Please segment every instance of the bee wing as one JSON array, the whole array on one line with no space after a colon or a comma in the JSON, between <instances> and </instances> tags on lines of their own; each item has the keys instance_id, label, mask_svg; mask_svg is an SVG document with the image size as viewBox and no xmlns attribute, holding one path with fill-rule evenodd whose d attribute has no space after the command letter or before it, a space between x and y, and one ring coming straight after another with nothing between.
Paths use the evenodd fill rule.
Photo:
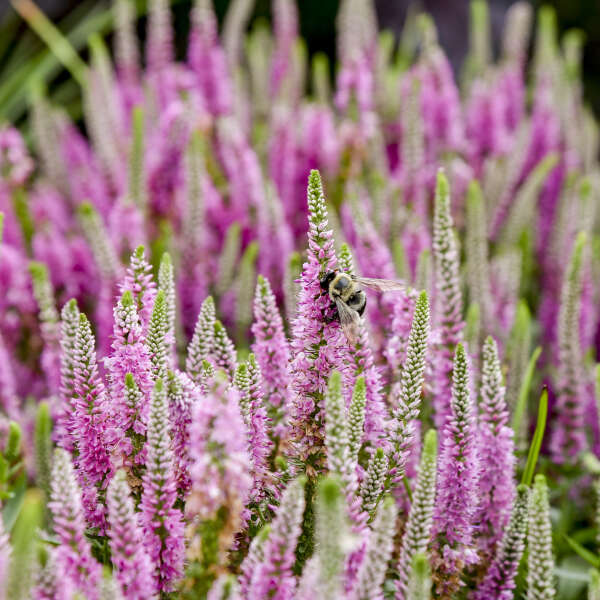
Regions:
<instances>
[{"instance_id":1,"label":"bee wing","mask_svg":"<svg viewBox=\"0 0 600 600\"><path fill-rule=\"evenodd\" d=\"M360 320L359 314L354 310L349 307L339 299L336 299L336 305L342 329L349 342L353 345L357 342L358 336L358 324Z\"/></svg>"},{"instance_id":2,"label":"bee wing","mask_svg":"<svg viewBox=\"0 0 600 600\"><path fill-rule=\"evenodd\" d=\"M354 276L353 279L361 286L383 292L392 291L403 291L407 289L407 286L404 282L395 280L369 278Z\"/></svg>"}]
</instances>

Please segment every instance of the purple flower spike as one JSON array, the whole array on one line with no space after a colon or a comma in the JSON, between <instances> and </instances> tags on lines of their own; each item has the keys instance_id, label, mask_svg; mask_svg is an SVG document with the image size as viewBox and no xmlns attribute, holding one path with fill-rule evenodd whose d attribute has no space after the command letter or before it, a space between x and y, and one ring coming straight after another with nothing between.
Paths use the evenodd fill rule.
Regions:
<instances>
[{"instance_id":1,"label":"purple flower spike","mask_svg":"<svg viewBox=\"0 0 600 600\"><path fill-rule=\"evenodd\" d=\"M478 433L479 454L481 465L481 473L479 483L480 496L479 517L476 521L480 524L479 530L480 534L479 543L481 549L491 553L495 545L500 539L508 522L515 492L514 473L515 458L514 451L513 430L507 426L508 414L504 397L505 389L502 383L502 373L496 344L492 337L487 337L483 347L480 411Z\"/></svg>"},{"instance_id":2,"label":"purple flower spike","mask_svg":"<svg viewBox=\"0 0 600 600\"><path fill-rule=\"evenodd\" d=\"M136 308L140 316L143 337L145 337L151 316L156 294L156 284L153 279L152 274L152 269L145 257L144 246L139 246L132 255L130 263L125 278L119 286L121 294L127 290L131 291L133 296Z\"/></svg>"},{"instance_id":3,"label":"purple flower spike","mask_svg":"<svg viewBox=\"0 0 600 600\"><path fill-rule=\"evenodd\" d=\"M335 369L346 375L348 369L344 360L348 351L348 344L337 322L328 320L333 316L329 298L321 292L320 279L328 271L336 268L337 264L332 231L328 228L327 213L319 171L312 171L309 178L308 191L309 224L308 241L308 261L304 264L300 282L301 288L298 303L297 315L294 320L291 347L294 398L290 421L294 450L300 460L322 462L325 456L317 449L323 446L323 397L331 371Z\"/></svg>"},{"instance_id":4,"label":"purple flower spike","mask_svg":"<svg viewBox=\"0 0 600 600\"><path fill-rule=\"evenodd\" d=\"M99 374L96 360L95 341L88 318L81 312L73 351L74 393L73 405L74 409L72 422L75 447L78 451L77 468L80 482L83 488L83 503L92 526L104 528L104 506L98 502L97 492L105 488L113 469L108 446L107 423L108 409L105 389Z\"/></svg>"},{"instance_id":5,"label":"purple flower spike","mask_svg":"<svg viewBox=\"0 0 600 600\"><path fill-rule=\"evenodd\" d=\"M435 543L433 566L436 572L438 592L442 598L452 598L462 584L460 577L463 568L477 562L477 554L473 546L475 529L474 518L478 502L479 462L477 452L472 400L470 393L469 371L466 352L463 344L457 344L454 363L451 408L452 412L445 428L438 466L438 488L434 519L433 536Z\"/></svg>"},{"instance_id":6,"label":"purple flower spike","mask_svg":"<svg viewBox=\"0 0 600 600\"><path fill-rule=\"evenodd\" d=\"M98 599L98 589L101 576L101 567L92 557L90 547L84 535L85 529L85 521L82 508L81 492L76 482L75 475L69 454L62 449L56 449L54 456L49 507L53 517L54 529L60 544L57 549L56 559L58 567L63 576L71 579L77 590L92 600Z\"/></svg>"},{"instance_id":7,"label":"purple flower spike","mask_svg":"<svg viewBox=\"0 0 600 600\"><path fill-rule=\"evenodd\" d=\"M147 600L153 597L155 592L152 574L152 564L146 551L142 532L137 522L137 516L134 511L134 506L126 479L125 471L119 469L109 485L107 495L110 546L112 555L112 561L115 571L115 576L121 587L124 597L133 600Z\"/></svg>"},{"instance_id":8,"label":"purple flower spike","mask_svg":"<svg viewBox=\"0 0 600 600\"><path fill-rule=\"evenodd\" d=\"M435 363L435 393L433 397L436 428L443 430L451 411L452 358L456 344L462 340L462 298L459 273L460 260L453 227L453 222L450 212L450 192L448 182L443 172L439 171L437 177L433 231L433 244L436 278L436 299L434 324L439 325L441 339L437 351L438 357Z\"/></svg>"},{"instance_id":9,"label":"purple flower spike","mask_svg":"<svg viewBox=\"0 0 600 600\"><path fill-rule=\"evenodd\" d=\"M582 401L583 392L581 368L582 362L582 355L579 326L580 320L583 262L586 235L582 231L576 239L569 264L565 275L562 289L558 328L559 358L557 404L556 408L557 418L551 441L552 456L555 462L560 464L576 456L584 449L586 444L585 427L585 405Z\"/></svg>"},{"instance_id":10,"label":"purple flower spike","mask_svg":"<svg viewBox=\"0 0 600 600\"><path fill-rule=\"evenodd\" d=\"M227 506L230 510L230 520L241 522L241 511L246 502L252 486L251 463L247 444L246 429L239 406L239 396L234 387L227 387L222 377L216 377L212 388L205 399L194 405L190 430L190 473L192 488L186 504L186 509L189 517L197 516L201 519L213 519L220 506Z\"/></svg>"},{"instance_id":11,"label":"purple flower spike","mask_svg":"<svg viewBox=\"0 0 600 600\"><path fill-rule=\"evenodd\" d=\"M292 567L295 561L295 547L301 531L301 526L304 509L304 477L290 483L284 493L276 516L271 525L269 534L262 551L263 556L261 561L254 571L248 595L249 600L261 600L265 598L271 598L275 600L292 600L296 586L296 580L292 572Z\"/></svg>"},{"instance_id":12,"label":"purple flower spike","mask_svg":"<svg viewBox=\"0 0 600 600\"><path fill-rule=\"evenodd\" d=\"M176 581L183 575L184 545L184 525L181 512L173 506L177 497L177 490L174 472L174 459L170 439L170 428L166 390L161 379L156 382L152 393L147 438L146 472L143 478L144 486L140 505L147 548L154 566L156 586L159 591L166 592L174 589Z\"/></svg>"},{"instance_id":13,"label":"purple flower spike","mask_svg":"<svg viewBox=\"0 0 600 600\"><path fill-rule=\"evenodd\" d=\"M143 435L146 431L150 396L153 385L152 380L153 365L150 350L144 342L142 334L142 326L139 315L134 304L135 300L131 291L126 290L114 309L114 329L111 355L104 360L108 373L108 378L110 383L111 415L117 437L114 441L121 445L121 453L126 464L132 458L133 450L129 441L132 432ZM127 377L131 378L139 394L139 398L133 403L130 391L133 386L127 384Z\"/></svg>"},{"instance_id":14,"label":"purple flower spike","mask_svg":"<svg viewBox=\"0 0 600 600\"><path fill-rule=\"evenodd\" d=\"M252 348L262 375L264 395L268 402L267 411L273 421L274 433L277 437L282 437L284 422L289 412L291 401L289 388L290 380L288 365L290 358L290 348L284 332L283 322L276 305L276 301L268 280L259 275L254 302L254 311L255 321L252 327L252 332L255 338Z\"/></svg>"},{"instance_id":15,"label":"purple flower spike","mask_svg":"<svg viewBox=\"0 0 600 600\"><path fill-rule=\"evenodd\" d=\"M472 600L488 600L492 598L499 600L513 600L516 586L515 579L524 549L528 518L529 488L522 484L518 489L508 526L502 538L501 544L489 568L483 581L478 587Z\"/></svg>"}]
</instances>

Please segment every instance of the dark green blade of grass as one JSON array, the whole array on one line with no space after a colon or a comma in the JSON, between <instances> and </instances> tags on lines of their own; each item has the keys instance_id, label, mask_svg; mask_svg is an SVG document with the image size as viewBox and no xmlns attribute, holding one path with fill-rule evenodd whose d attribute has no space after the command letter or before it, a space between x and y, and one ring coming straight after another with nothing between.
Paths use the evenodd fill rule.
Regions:
<instances>
[{"instance_id":1,"label":"dark green blade of grass","mask_svg":"<svg viewBox=\"0 0 600 600\"><path fill-rule=\"evenodd\" d=\"M546 425L548 408L548 392L546 387L544 387L539 402L536 428L529 448L528 457L524 472L522 478L521 483L530 486L532 481L540 451L544 435Z\"/></svg>"},{"instance_id":2,"label":"dark green blade of grass","mask_svg":"<svg viewBox=\"0 0 600 600\"><path fill-rule=\"evenodd\" d=\"M529 392L531 382L537 362L543 348L537 347L534 351L530 359L524 374L518 398L513 417L512 424L515 439L518 440L521 428L521 424L526 411Z\"/></svg>"}]
</instances>

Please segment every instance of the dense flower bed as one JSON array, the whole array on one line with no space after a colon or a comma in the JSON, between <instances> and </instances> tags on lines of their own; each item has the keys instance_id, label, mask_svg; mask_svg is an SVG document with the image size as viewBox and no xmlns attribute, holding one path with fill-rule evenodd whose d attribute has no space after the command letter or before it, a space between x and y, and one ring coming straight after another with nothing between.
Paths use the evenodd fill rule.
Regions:
<instances>
[{"instance_id":1,"label":"dense flower bed","mask_svg":"<svg viewBox=\"0 0 600 600\"><path fill-rule=\"evenodd\" d=\"M14 127L0 128L0 211L4 214L0 262L0 474L0 598L175 598L311 600L555 598L559 573L562 598L579 598L586 580L591 598L600 598L599 565L593 538L600 449L595 361L599 348L598 127L583 101L579 75L580 37L568 33L559 47L551 9L540 10L532 64L526 63L532 12L523 2L509 8L500 60L493 62L483 21L473 24L473 42L459 88L428 16L412 19L399 49L386 33L379 34L370 2L344 0L340 7L335 87L325 57L306 58L293 0L274 0L272 31L259 22L245 35L252 2L233 0L220 38L210 0L196 0L185 62L175 62L168 1L151 0L142 70L131 1L115 0L114 62L100 38L92 39L84 95L86 137L61 109L36 93L31 108L32 153ZM368 294L367 309L348 336L320 280L329 270L405 282L403 290ZM556 508L562 565L555 570L550 501ZM476 1L473 13L480 18L486 6Z\"/></svg>"}]
</instances>

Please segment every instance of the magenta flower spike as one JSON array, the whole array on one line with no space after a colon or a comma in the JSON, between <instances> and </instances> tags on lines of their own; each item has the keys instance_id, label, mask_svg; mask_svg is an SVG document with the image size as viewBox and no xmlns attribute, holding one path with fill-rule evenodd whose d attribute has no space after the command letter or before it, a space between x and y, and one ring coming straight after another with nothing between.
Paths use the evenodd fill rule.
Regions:
<instances>
[{"instance_id":1,"label":"magenta flower spike","mask_svg":"<svg viewBox=\"0 0 600 600\"><path fill-rule=\"evenodd\" d=\"M247 441L246 427L240 410L239 395L234 387L228 386L222 374L218 373L205 399L194 404L192 415L192 422L190 426L190 466L191 490L186 502L186 516L191 519L197 517L201 520L213 519L220 508L225 507L228 511L228 524L232 525L231 532L240 528L244 523L242 512L252 488L251 459Z\"/></svg>"},{"instance_id":2,"label":"magenta flower spike","mask_svg":"<svg viewBox=\"0 0 600 600\"><path fill-rule=\"evenodd\" d=\"M74 434L72 430L73 408L73 398L75 394L74 363L74 351L76 338L80 320L80 313L75 299L72 299L63 306L61 313L61 333L60 344L61 348L60 387L60 402L54 434L54 438L58 445L66 450L72 452L74 448Z\"/></svg>"},{"instance_id":3,"label":"magenta flower spike","mask_svg":"<svg viewBox=\"0 0 600 600\"><path fill-rule=\"evenodd\" d=\"M507 424L508 413L504 396L505 389L502 383L501 367L495 341L489 336L483 345L479 413L478 435L479 457L481 468L479 483L480 504L478 510L479 516L476 520L479 525L479 546L485 552L492 553L495 545L501 538L509 519L515 493L514 473L515 463L513 431Z\"/></svg>"},{"instance_id":4,"label":"magenta flower spike","mask_svg":"<svg viewBox=\"0 0 600 600\"><path fill-rule=\"evenodd\" d=\"M216 116L228 114L232 111L233 99L232 85L228 71L226 57L218 39L217 24L211 0L195 0L194 7L192 11L192 23L188 47L188 64L197 80L197 84L211 113Z\"/></svg>"},{"instance_id":5,"label":"magenta flower spike","mask_svg":"<svg viewBox=\"0 0 600 600\"><path fill-rule=\"evenodd\" d=\"M580 320L583 259L586 236L582 231L576 239L568 266L564 276L561 298L558 326L559 363L558 368L556 418L551 440L551 448L553 460L560 464L576 456L586 448L584 403L582 402L583 378L581 373L582 355L579 325Z\"/></svg>"},{"instance_id":6,"label":"magenta flower spike","mask_svg":"<svg viewBox=\"0 0 600 600\"><path fill-rule=\"evenodd\" d=\"M289 388L291 379L289 370L290 352L289 344L284 333L283 322L277 307L275 298L268 280L259 274L254 302L254 315L255 321L252 327L252 333L254 337L252 348L262 375L263 390L267 405L267 412L272 420L274 429L273 434L279 438L283 437L285 422L291 407L291 396Z\"/></svg>"},{"instance_id":7,"label":"magenta flower spike","mask_svg":"<svg viewBox=\"0 0 600 600\"><path fill-rule=\"evenodd\" d=\"M34 168L33 160L29 154L21 133L14 127L3 125L0 129L0 187L7 186L8 190L24 184Z\"/></svg>"},{"instance_id":8,"label":"magenta flower spike","mask_svg":"<svg viewBox=\"0 0 600 600\"><path fill-rule=\"evenodd\" d=\"M83 504L86 510L86 515L92 526L103 529L105 525L105 513L104 506L98 500L97 494L104 491L113 470L110 453L109 438L108 404L104 385L99 375L96 359L95 341L88 318L81 312L73 350L74 395L73 402L72 430L74 445L78 452L76 467L83 494Z\"/></svg>"},{"instance_id":9,"label":"magenta flower spike","mask_svg":"<svg viewBox=\"0 0 600 600\"><path fill-rule=\"evenodd\" d=\"M202 376L203 370L203 361L210 359L214 346L215 324L215 308L213 298L209 296L204 301L199 312L191 341L187 348L186 367L187 374L196 385L200 385L204 382Z\"/></svg>"},{"instance_id":10,"label":"magenta flower spike","mask_svg":"<svg viewBox=\"0 0 600 600\"><path fill-rule=\"evenodd\" d=\"M49 551L48 557L44 568L40 570L37 575L34 587L32 588L31 595L32 600L72 600L75 594L75 586L69 577L65 577L64 570L58 565L58 557L61 551L57 548Z\"/></svg>"},{"instance_id":11,"label":"magenta flower spike","mask_svg":"<svg viewBox=\"0 0 600 600\"><path fill-rule=\"evenodd\" d=\"M110 385L110 410L124 461L128 463L133 457L133 449L131 445L131 432L143 435L146 431L150 399L153 383L153 368L151 351L145 343L139 314L136 309L134 296L130 290L125 290L114 309L114 323L112 351L109 357L104 360ZM132 403L132 397L128 390L133 385L127 385L126 377L130 377L139 393L139 400Z\"/></svg>"},{"instance_id":12,"label":"magenta flower spike","mask_svg":"<svg viewBox=\"0 0 600 600\"><path fill-rule=\"evenodd\" d=\"M460 260L453 228L453 221L450 212L450 192L448 182L443 172L439 171L437 175L433 229L433 249L436 278L436 292L434 312L434 324L439 326L441 339L436 349L437 359L432 362L435 366L433 403L434 407L434 420L436 427L444 432L444 427L451 410L451 387L453 367L452 362L456 344L462 340L462 297L459 274Z\"/></svg>"},{"instance_id":13,"label":"magenta flower spike","mask_svg":"<svg viewBox=\"0 0 600 600\"><path fill-rule=\"evenodd\" d=\"M240 408L248 430L248 442L253 467L254 485L250 500L255 501L262 499L271 486L268 461L271 453L273 444L269 438L270 421L267 416L265 408L265 397L263 393L262 375L254 355L250 353L247 363L237 366L234 383L239 392Z\"/></svg>"},{"instance_id":14,"label":"magenta flower spike","mask_svg":"<svg viewBox=\"0 0 600 600\"><path fill-rule=\"evenodd\" d=\"M142 336L146 336L148 327L150 320L156 295L156 284L152 275L152 269L145 257L145 251L143 246L139 246L131 256L131 260L124 279L118 287L122 295L126 290L130 291L133 297L136 309L139 314L142 328Z\"/></svg>"},{"instance_id":15,"label":"magenta flower spike","mask_svg":"<svg viewBox=\"0 0 600 600\"><path fill-rule=\"evenodd\" d=\"M509 523L502 537L502 541L482 582L478 587L472 599L477 600L487 600L492 598L500 600L513 600L516 586L515 580L525 545L525 539L528 521L529 495L529 488L521 484L517 489L516 496Z\"/></svg>"},{"instance_id":16,"label":"magenta flower spike","mask_svg":"<svg viewBox=\"0 0 600 600\"><path fill-rule=\"evenodd\" d=\"M408 464L417 439L420 409L429 342L430 330L430 313L428 297L426 292L422 291L417 300L406 350L406 360L404 364L400 381L392 386L390 394L393 403L392 412L393 419L389 434L391 438L392 451L390 461L392 466L391 473L395 486L399 485L406 473Z\"/></svg>"},{"instance_id":17,"label":"magenta flower spike","mask_svg":"<svg viewBox=\"0 0 600 600\"><path fill-rule=\"evenodd\" d=\"M214 364L215 368L224 370L231 379L233 379L237 365L237 353L235 347L226 330L220 321L216 320L213 327L214 332L212 352L209 360Z\"/></svg>"},{"instance_id":18,"label":"magenta flower spike","mask_svg":"<svg viewBox=\"0 0 600 600\"><path fill-rule=\"evenodd\" d=\"M140 505L142 515L141 520L143 526L147 549L154 566L154 574L157 590L161 592L171 591L183 573L184 547L184 526L181 511L173 506L178 495L174 473L174 459L171 444L169 419L166 388L160 378L155 384L151 399L146 448L146 472L143 477L143 490Z\"/></svg>"},{"instance_id":19,"label":"magenta flower spike","mask_svg":"<svg viewBox=\"0 0 600 600\"><path fill-rule=\"evenodd\" d=\"M171 23L171 18L169 2L165 0L151 0L148 9L149 16L148 21L147 41L146 48L146 60L149 72L153 73L160 72L172 62L174 53L173 44L173 31Z\"/></svg>"},{"instance_id":20,"label":"magenta flower spike","mask_svg":"<svg viewBox=\"0 0 600 600\"><path fill-rule=\"evenodd\" d=\"M329 375L334 368L344 374L348 371L345 362L348 345L338 323L326 320L331 316L330 299L321 293L320 278L328 271L337 267L332 230L328 229L327 213L319 171L312 171L309 178L308 191L309 222L308 243L308 261L304 264L300 282L301 288L298 303L297 315L293 322L291 347L292 357L291 370L293 374L292 388L295 394L290 418L291 434L294 444L294 452L301 461L322 459L321 453L314 451L323 445L323 396Z\"/></svg>"},{"instance_id":21,"label":"magenta flower spike","mask_svg":"<svg viewBox=\"0 0 600 600\"><path fill-rule=\"evenodd\" d=\"M89 544L85 537L85 521L82 505L81 492L77 484L73 467L69 454L64 449L56 449L54 455L54 462L52 470L50 501L48 505L52 514L54 529L60 544L56 551L56 560L58 569L62 576L71 579L78 591L92 600L98 600L98 588L101 577L101 567L92 556Z\"/></svg>"},{"instance_id":22,"label":"magenta flower spike","mask_svg":"<svg viewBox=\"0 0 600 600\"><path fill-rule=\"evenodd\" d=\"M441 598L452 598L462 584L460 576L463 569L477 562L477 554L474 547L475 523L474 518L478 504L478 483L480 472L472 398L470 391L469 370L465 348L462 344L458 344L455 353L451 407L452 413L445 427L438 465L437 497L434 516L433 537L435 544L433 566L438 575L437 588Z\"/></svg>"},{"instance_id":23,"label":"magenta flower spike","mask_svg":"<svg viewBox=\"0 0 600 600\"><path fill-rule=\"evenodd\" d=\"M302 477L290 483L284 492L276 516L270 526L270 530L262 549L262 559L255 569L248 592L248 600L261 600L265 598L272 598L278 600L293 600L296 586L296 579L292 572L292 568L295 561L295 547L300 534L305 502L304 497L304 488L305 478Z\"/></svg>"},{"instance_id":24,"label":"magenta flower spike","mask_svg":"<svg viewBox=\"0 0 600 600\"><path fill-rule=\"evenodd\" d=\"M284 207L273 185L270 181L266 187L263 201L259 202L257 209L257 239L260 250L257 260L257 269L272 285L280 297L285 275L285 262L281 260L281 256L287 256L294 250L294 242L290 224L284 214Z\"/></svg>"},{"instance_id":25,"label":"magenta flower spike","mask_svg":"<svg viewBox=\"0 0 600 600\"><path fill-rule=\"evenodd\" d=\"M154 585L151 560L146 551L143 534L138 522L126 477L125 471L118 470L108 486L107 498L109 529L108 533L110 540L111 556L116 578L121 588L124 597L133 600L148 600L154 597Z\"/></svg>"},{"instance_id":26,"label":"magenta flower spike","mask_svg":"<svg viewBox=\"0 0 600 600\"><path fill-rule=\"evenodd\" d=\"M179 371L169 372L167 378L167 394L171 424L172 428L173 452L175 464L175 476L180 495L186 495L190 488L191 482L189 473L190 463L190 428L194 403L205 401L198 386L193 383L187 374Z\"/></svg>"},{"instance_id":27,"label":"magenta flower spike","mask_svg":"<svg viewBox=\"0 0 600 600\"><path fill-rule=\"evenodd\" d=\"M38 305L40 326L44 347L41 358L41 364L45 372L50 394L58 393L60 386L60 339L59 316L55 306L54 291L49 276L47 267L43 264L38 262L31 262L29 268L32 280L34 296Z\"/></svg>"},{"instance_id":28,"label":"magenta flower spike","mask_svg":"<svg viewBox=\"0 0 600 600\"><path fill-rule=\"evenodd\" d=\"M286 77L290 77L290 72L293 68L293 59L292 54L298 33L298 10L294 0L275 0L273 5L275 45L271 61L270 86L270 93L272 97L276 98Z\"/></svg>"}]
</instances>

